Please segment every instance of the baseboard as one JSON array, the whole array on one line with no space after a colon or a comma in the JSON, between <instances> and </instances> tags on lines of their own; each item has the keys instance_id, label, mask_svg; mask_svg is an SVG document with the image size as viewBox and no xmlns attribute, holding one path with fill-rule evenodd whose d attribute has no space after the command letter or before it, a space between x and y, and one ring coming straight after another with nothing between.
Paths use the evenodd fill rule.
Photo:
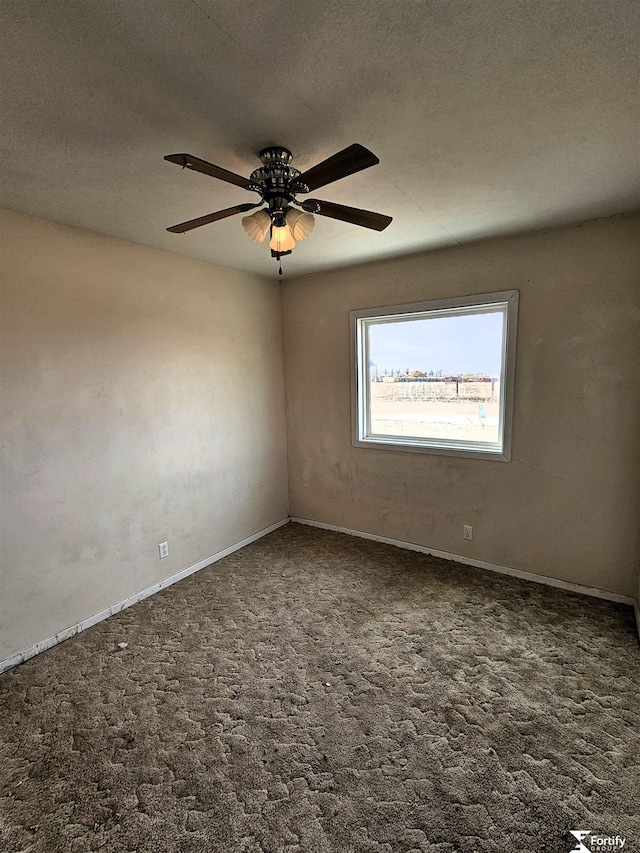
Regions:
<instances>
[{"instance_id":1,"label":"baseboard","mask_svg":"<svg viewBox=\"0 0 640 853\"><path fill-rule=\"evenodd\" d=\"M0 662L0 674L28 660L117 613L204 568L270 533L289 522L288 517L210 556L166 579L74 625L67 628L53 636L13 655L9 658Z\"/></svg>"},{"instance_id":2,"label":"baseboard","mask_svg":"<svg viewBox=\"0 0 640 853\"><path fill-rule=\"evenodd\" d=\"M412 543L333 525L291 516L290 521L342 533L391 545L401 548L427 554L471 566L570 591L589 596L612 601L629 605L636 605L636 616L640 632L640 614L637 603L633 598L605 590L567 582L554 578L524 571L479 560L468 557L434 549Z\"/></svg>"},{"instance_id":3,"label":"baseboard","mask_svg":"<svg viewBox=\"0 0 640 853\"><path fill-rule=\"evenodd\" d=\"M557 579L491 563L403 541L338 526L296 517L291 517L282 520L208 557L172 576L22 651L0 662L0 674L28 660L113 615L204 568L270 533L291 521L297 523L334 531L395 546L401 548L431 555L452 561L590 596L633 606L640 639L640 602L630 597L600 589L567 582Z\"/></svg>"}]
</instances>

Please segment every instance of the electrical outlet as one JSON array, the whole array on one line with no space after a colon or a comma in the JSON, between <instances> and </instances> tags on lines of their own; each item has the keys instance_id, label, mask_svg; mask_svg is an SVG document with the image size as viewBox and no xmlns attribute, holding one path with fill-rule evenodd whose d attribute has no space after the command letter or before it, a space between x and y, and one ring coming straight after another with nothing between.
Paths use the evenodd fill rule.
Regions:
<instances>
[{"instance_id":1,"label":"electrical outlet","mask_svg":"<svg viewBox=\"0 0 640 853\"><path fill-rule=\"evenodd\" d=\"M163 542L158 545L160 559L167 558L169 553L168 546L168 542Z\"/></svg>"},{"instance_id":2,"label":"electrical outlet","mask_svg":"<svg viewBox=\"0 0 640 853\"><path fill-rule=\"evenodd\" d=\"M472 540L473 538L473 527L469 525L463 525L463 538L466 540Z\"/></svg>"}]
</instances>

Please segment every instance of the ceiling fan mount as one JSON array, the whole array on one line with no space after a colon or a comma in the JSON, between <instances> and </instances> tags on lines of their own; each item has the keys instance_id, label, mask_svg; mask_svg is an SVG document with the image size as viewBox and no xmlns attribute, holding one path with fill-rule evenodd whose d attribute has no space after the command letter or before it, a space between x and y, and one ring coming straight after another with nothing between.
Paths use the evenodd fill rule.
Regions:
<instances>
[{"instance_id":1,"label":"ceiling fan mount","mask_svg":"<svg viewBox=\"0 0 640 853\"><path fill-rule=\"evenodd\" d=\"M256 242L263 242L269 233L272 256L279 260L281 256L290 253L296 242L308 236L314 225L313 213L375 230L381 231L389 225L392 218L381 214L316 199L297 200L297 194L304 194L377 164L379 159L362 145L353 144L303 173L290 165L293 158L292 151L282 146L268 146L258 153L263 166L254 170L248 179L189 154L166 155L164 159L190 169L219 179L259 194L260 200L257 204L245 203L172 226L166 230L175 233L181 233L239 213L259 208L254 214L243 218L242 223L247 234Z\"/></svg>"},{"instance_id":2,"label":"ceiling fan mount","mask_svg":"<svg viewBox=\"0 0 640 853\"><path fill-rule=\"evenodd\" d=\"M293 157L292 152L283 146L270 146L263 149L258 153L261 161L265 166L273 162L283 163L289 165Z\"/></svg>"}]
</instances>

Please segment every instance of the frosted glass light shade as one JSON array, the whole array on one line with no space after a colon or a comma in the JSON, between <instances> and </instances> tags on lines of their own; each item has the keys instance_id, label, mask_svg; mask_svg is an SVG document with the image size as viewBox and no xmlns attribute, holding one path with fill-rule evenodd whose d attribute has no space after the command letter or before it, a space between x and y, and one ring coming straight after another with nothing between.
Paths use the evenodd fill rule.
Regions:
<instances>
[{"instance_id":1,"label":"frosted glass light shade","mask_svg":"<svg viewBox=\"0 0 640 853\"><path fill-rule=\"evenodd\" d=\"M304 240L310 234L314 227L315 223L315 219L313 214L292 208L287 211L285 219L292 232L294 238L298 241Z\"/></svg>"},{"instance_id":2,"label":"frosted glass light shade","mask_svg":"<svg viewBox=\"0 0 640 853\"><path fill-rule=\"evenodd\" d=\"M295 242L290 227L287 225L279 227L274 225L271 230L271 239L268 246L275 252L285 252L294 248Z\"/></svg>"},{"instance_id":3,"label":"frosted glass light shade","mask_svg":"<svg viewBox=\"0 0 640 853\"><path fill-rule=\"evenodd\" d=\"M270 215L264 208L250 215L242 218L242 226L249 237L256 242L261 243L264 241L269 231L271 223Z\"/></svg>"}]
</instances>

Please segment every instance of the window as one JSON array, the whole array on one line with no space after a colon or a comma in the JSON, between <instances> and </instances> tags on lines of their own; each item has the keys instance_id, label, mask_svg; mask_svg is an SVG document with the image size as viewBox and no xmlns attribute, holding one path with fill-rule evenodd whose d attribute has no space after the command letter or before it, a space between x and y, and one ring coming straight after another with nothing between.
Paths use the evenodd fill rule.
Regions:
<instances>
[{"instance_id":1,"label":"window","mask_svg":"<svg viewBox=\"0 0 640 853\"><path fill-rule=\"evenodd\" d=\"M360 446L510 461L518 291L509 291L408 305L352 311L352 395L353 445Z\"/></svg>"}]
</instances>

